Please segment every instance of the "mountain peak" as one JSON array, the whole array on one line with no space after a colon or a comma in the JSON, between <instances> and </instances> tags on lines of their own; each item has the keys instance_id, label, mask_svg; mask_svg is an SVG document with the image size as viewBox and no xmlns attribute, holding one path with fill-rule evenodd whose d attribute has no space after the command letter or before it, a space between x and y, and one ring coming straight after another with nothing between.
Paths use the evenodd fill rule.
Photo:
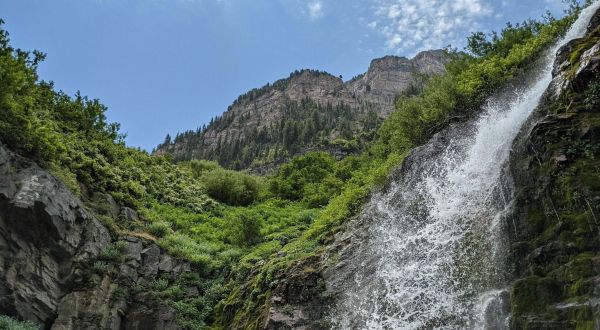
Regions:
<instances>
[{"instance_id":1,"label":"mountain peak","mask_svg":"<svg viewBox=\"0 0 600 330\"><path fill-rule=\"evenodd\" d=\"M381 71L406 71L411 72L415 70L422 71L434 71L430 73L438 73L443 71L444 69L446 54L444 50L438 49L440 50L429 50L420 52L411 59L402 56L388 55L380 58L372 59L368 72L380 70ZM421 67L425 63L430 63L435 61L436 68L429 67L425 68Z\"/></svg>"},{"instance_id":2,"label":"mountain peak","mask_svg":"<svg viewBox=\"0 0 600 330\"><path fill-rule=\"evenodd\" d=\"M171 152L176 160L186 160L194 158L217 160L224 166L239 169L251 167L255 164L267 165L280 162L306 150L327 150L339 155L341 150L333 150L330 142L340 138L351 141L358 133L374 129L380 119L388 116L393 111L395 98L414 83L414 73L435 74L443 72L446 61L444 51L419 52L414 58L387 56L373 60L367 72L344 83L342 79L324 71L309 69L296 70L287 77L248 92L240 96L229 108L225 115L216 119L205 129L178 134L174 143L158 146L157 153ZM299 140L290 140L287 135L300 136Z\"/></svg>"}]
</instances>

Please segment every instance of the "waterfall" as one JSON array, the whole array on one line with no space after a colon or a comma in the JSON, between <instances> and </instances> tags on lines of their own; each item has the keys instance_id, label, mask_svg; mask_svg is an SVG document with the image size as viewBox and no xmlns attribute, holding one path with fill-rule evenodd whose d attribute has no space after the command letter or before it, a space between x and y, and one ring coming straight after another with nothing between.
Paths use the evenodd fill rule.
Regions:
<instances>
[{"instance_id":1,"label":"waterfall","mask_svg":"<svg viewBox=\"0 0 600 330\"><path fill-rule=\"evenodd\" d=\"M596 2L582 11L563 39L547 52L539 68L532 73L533 83L490 98L484 108L480 117L470 123L451 128L414 152L404 166L402 176L393 182L389 188L373 197L360 216L368 221L368 241L356 249L352 260L356 265L346 274L338 274L342 294L339 302L333 309L331 317L332 327L342 329L502 329L508 327L509 317L506 287L509 281L508 272L507 230L514 230L511 218L512 184L507 168L511 146L522 126L537 106L550 83L556 54L560 46L585 34L588 23L600 4Z\"/></svg>"}]
</instances>

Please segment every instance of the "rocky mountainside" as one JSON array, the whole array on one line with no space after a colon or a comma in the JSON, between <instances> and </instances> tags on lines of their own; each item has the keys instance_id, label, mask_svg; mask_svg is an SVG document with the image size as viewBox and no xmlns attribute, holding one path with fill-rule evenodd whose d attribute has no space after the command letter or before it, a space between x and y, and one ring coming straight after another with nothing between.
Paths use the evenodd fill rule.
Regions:
<instances>
[{"instance_id":1,"label":"rocky mountainside","mask_svg":"<svg viewBox=\"0 0 600 330\"><path fill-rule=\"evenodd\" d=\"M194 274L189 263L180 261L168 254L151 240L136 236L112 233L98 220L96 215L76 197L58 180L32 162L13 153L0 144L0 312L31 321L48 329L64 330L95 329L180 329L175 320L177 313L156 294L157 283L167 283ZM103 205L104 216L114 219L137 219L137 213L128 207L120 208L108 194L95 194L91 205ZM182 295L198 295L198 288L191 285L185 287Z\"/></svg>"},{"instance_id":2,"label":"rocky mountainside","mask_svg":"<svg viewBox=\"0 0 600 330\"><path fill-rule=\"evenodd\" d=\"M546 95L546 100L515 145L511 166L516 185L515 226L513 233L512 256L515 261L515 280L511 286L512 326L519 329L597 329L600 325L600 217L600 183L598 176L600 165L600 101L598 97L600 89L600 10L592 17L586 37L575 39L560 49L554 66L553 81Z\"/></svg>"},{"instance_id":3,"label":"rocky mountainside","mask_svg":"<svg viewBox=\"0 0 600 330\"><path fill-rule=\"evenodd\" d=\"M423 52L411 59L389 56L373 60L367 72L346 82L339 78L324 72L309 70L295 71L290 77L251 91L239 97L222 116L215 118L208 126L179 134L173 140L168 136L163 144L157 147L155 154L171 153L176 160L203 159L214 160L228 167L238 169L251 167L262 168L270 164L277 163L308 150L325 150L339 156L359 150L362 142L369 140L382 119L387 117L394 109L394 100L401 93L413 93L425 77L443 72L447 57L442 50Z\"/></svg>"}]
</instances>

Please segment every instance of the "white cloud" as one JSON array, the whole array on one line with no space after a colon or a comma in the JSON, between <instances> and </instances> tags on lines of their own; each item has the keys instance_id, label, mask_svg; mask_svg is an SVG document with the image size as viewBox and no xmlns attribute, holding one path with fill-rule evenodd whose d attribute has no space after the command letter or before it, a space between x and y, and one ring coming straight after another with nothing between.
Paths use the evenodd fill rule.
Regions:
<instances>
[{"instance_id":1,"label":"white cloud","mask_svg":"<svg viewBox=\"0 0 600 330\"><path fill-rule=\"evenodd\" d=\"M310 18L314 20L321 18L324 14L322 2L319 0L315 0L308 3L308 13Z\"/></svg>"},{"instance_id":2,"label":"white cloud","mask_svg":"<svg viewBox=\"0 0 600 330\"><path fill-rule=\"evenodd\" d=\"M401 14L399 5L393 5L388 8L387 18L393 19L397 17Z\"/></svg>"},{"instance_id":3,"label":"white cloud","mask_svg":"<svg viewBox=\"0 0 600 330\"><path fill-rule=\"evenodd\" d=\"M476 30L481 20L495 15L489 1L481 0L372 0L375 7L375 18L368 23L369 28L376 28L386 38L386 47L399 53L408 53L413 54L421 50L444 47L451 43L454 44L459 43L465 38L464 31Z\"/></svg>"}]
</instances>

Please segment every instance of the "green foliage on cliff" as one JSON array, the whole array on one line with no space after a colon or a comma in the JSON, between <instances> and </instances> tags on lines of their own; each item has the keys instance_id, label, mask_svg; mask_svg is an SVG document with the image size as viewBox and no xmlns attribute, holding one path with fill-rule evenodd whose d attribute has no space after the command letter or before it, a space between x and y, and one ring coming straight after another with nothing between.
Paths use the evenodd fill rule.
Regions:
<instances>
[{"instance_id":1,"label":"green foliage on cliff","mask_svg":"<svg viewBox=\"0 0 600 330\"><path fill-rule=\"evenodd\" d=\"M246 174L222 169L216 169L201 176L202 181L205 183L208 195L213 198L229 205L239 206L246 206L251 204L257 200L260 188L258 180Z\"/></svg>"},{"instance_id":2,"label":"green foliage on cliff","mask_svg":"<svg viewBox=\"0 0 600 330\"><path fill-rule=\"evenodd\" d=\"M459 122L476 115L484 99L503 84L517 77L526 70L545 49L562 34L573 20L573 15L560 20L548 18L542 22L530 22L514 27L509 25L498 37L490 41L490 50L478 58L459 52L454 52L452 62L447 66L448 72L444 75L430 79L420 94L410 94L400 97L396 105L397 110L386 120L377 132L375 141L366 151L356 158L341 189L329 201L309 228L300 237L284 247L281 255L270 258L248 282L234 291L218 308L218 320L221 324L233 327L248 326L258 328L261 320L269 305L270 293L292 268L313 256L322 254L325 243L330 242L345 220L359 212L365 200L373 190L380 186L393 168L398 165L411 149L423 143L434 134L454 122ZM319 177L319 168L327 168L327 163L316 161L306 166L302 158L280 169L271 188L273 192L297 199L308 183L294 176L310 178L314 175ZM518 39L522 36L528 36L523 40ZM312 172L302 174L307 169Z\"/></svg>"},{"instance_id":3,"label":"green foliage on cliff","mask_svg":"<svg viewBox=\"0 0 600 330\"><path fill-rule=\"evenodd\" d=\"M338 172L335 159L327 153L310 152L306 154L293 159L287 164L282 165L275 176L270 181L270 191L276 196L286 199L297 201L304 201L310 207L319 207L327 204L331 197L338 194L344 183L343 173ZM354 161L355 157L349 157L340 164L344 164Z\"/></svg>"},{"instance_id":4,"label":"green foliage on cliff","mask_svg":"<svg viewBox=\"0 0 600 330\"><path fill-rule=\"evenodd\" d=\"M511 295L513 328L533 329L550 326L573 329L592 329L596 327L599 314L594 302L596 297L595 284L600 256L600 142L600 104L597 100L600 96L600 76L597 71L584 71L567 87L560 99L546 104L541 115L546 117L532 130L528 146L514 162L517 182L516 207L523 211L516 216L519 226L514 233L519 259L517 275L521 278L512 286ZM599 41L600 27L588 36L571 44L571 54L566 54L572 67L563 68L568 72L580 68L582 51L592 47Z\"/></svg>"},{"instance_id":5,"label":"green foliage on cliff","mask_svg":"<svg viewBox=\"0 0 600 330\"><path fill-rule=\"evenodd\" d=\"M258 129L245 128L232 136L219 137L214 148L205 146L213 139L212 135L230 127L235 119L235 112L226 112L223 116L213 119L208 126L196 130L180 133L172 140L169 135L162 144L156 148L161 152L166 153L173 152L175 161L183 161L193 159L207 159L216 161L225 167L239 170L270 163L276 163L289 158L305 149L333 150L346 154L355 154L362 150L367 142L372 140L376 129L382 121L373 110L371 104L366 104L360 109L354 109L345 104L331 105L333 104L321 105L310 99L305 99L299 102L287 101L282 112L282 120L273 123L269 126ZM267 92L286 87L288 78L242 96L234 104L251 101ZM249 115L243 115L239 120L242 124L251 119ZM324 74L310 71L313 75ZM294 73L290 78L301 73Z\"/></svg>"},{"instance_id":6,"label":"green foliage on cliff","mask_svg":"<svg viewBox=\"0 0 600 330\"><path fill-rule=\"evenodd\" d=\"M15 319L8 316L0 315L0 329L13 330L37 330L41 329L41 326L29 321L19 321Z\"/></svg>"},{"instance_id":7,"label":"green foliage on cliff","mask_svg":"<svg viewBox=\"0 0 600 330\"><path fill-rule=\"evenodd\" d=\"M44 55L38 52L30 53L10 47L7 33L0 29L0 141L12 149L35 160L62 180L91 207L95 207L91 200L96 192L110 195L122 206L127 206L139 211L140 219L128 219L107 214L106 210L94 209L116 234L133 235L153 238L146 233L152 234L159 244L175 255L189 260L197 267L208 291L215 292L197 311L195 318L185 318L197 328L205 324L207 315L220 297L216 288L222 287L223 276L245 255L256 256L274 252L263 244L270 242L280 246L300 235L315 216L315 212L301 204L275 200L258 203L266 198L262 179L245 174L226 170L214 163L198 161L174 165L168 157L152 157L142 150L126 147L118 133L118 125L108 123L105 116L106 108L97 100L91 100L78 94L73 97L54 91L52 84L38 80L36 69ZM102 253L103 261L120 262L121 251L117 243Z\"/></svg>"},{"instance_id":8,"label":"green foliage on cliff","mask_svg":"<svg viewBox=\"0 0 600 330\"><path fill-rule=\"evenodd\" d=\"M546 17L544 21L530 21L514 26L510 24L499 34L493 34L489 41L483 34L475 34L470 40L471 52L482 56L472 57L460 52L453 52L453 61L447 66L448 72L444 75L432 78L419 95L402 97L396 103L397 110L385 121L379 132L374 151L382 155L392 152L403 152L415 146L423 143L436 132L450 123L460 121L474 115L488 96L504 84L520 76L540 55L552 43L563 33L573 20L572 15L560 20ZM475 38L480 43L485 43L485 52L479 49L484 46L472 45Z\"/></svg>"}]
</instances>

